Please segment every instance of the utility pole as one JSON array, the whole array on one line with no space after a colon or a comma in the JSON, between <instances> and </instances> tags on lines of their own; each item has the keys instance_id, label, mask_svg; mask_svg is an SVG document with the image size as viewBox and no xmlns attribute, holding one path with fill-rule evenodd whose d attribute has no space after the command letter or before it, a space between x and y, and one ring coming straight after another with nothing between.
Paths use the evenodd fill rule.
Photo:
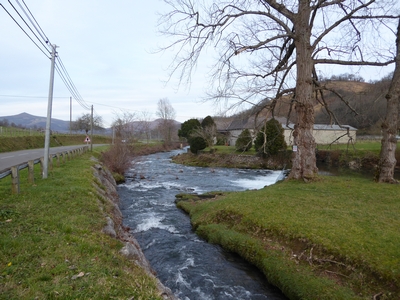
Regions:
<instances>
[{"instance_id":1,"label":"utility pole","mask_svg":"<svg viewBox=\"0 0 400 300\"><path fill-rule=\"evenodd\" d=\"M72 97L70 97L70 122L69 131L71 135L71 131L72 129L71 130L72 122Z\"/></svg>"},{"instance_id":2,"label":"utility pole","mask_svg":"<svg viewBox=\"0 0 400 300\"><path fill-rule=\"evenodd\" d=\"M56 50L57 46L55 45L51 45L52 48L51 59L50 82L49 85L48 104L47 115L45 135L44 156L43 163L43 173L42 175L44 179L47 178L48 174L49 152L50 142L51 122L52 104L53 96L54 78L55 60L56 54Z\"/></svg>"},{"instance_id":3,"label":"utility pole","mask_svg":"<svg viewBox=\"0 0 400 300\"><path fill-rule=\"evenodd\" d=\"M90 141L91 146L90 150L92 153L93 145L93 104L91 107L91 139L90 137L91 143Z\"/></svg>"}]
</instances>

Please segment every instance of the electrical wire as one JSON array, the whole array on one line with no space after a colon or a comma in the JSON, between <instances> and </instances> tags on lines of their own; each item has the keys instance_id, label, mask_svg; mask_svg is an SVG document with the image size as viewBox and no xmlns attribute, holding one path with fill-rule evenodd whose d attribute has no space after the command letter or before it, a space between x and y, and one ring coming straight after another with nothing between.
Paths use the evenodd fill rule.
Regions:
<instances>
[{"instance_id":1,"label":"electrical wire","mask_svg":"<svg viewBox=\"0 0 400 300\"><path fill-rule=\"evenodd\" d=\"M43 41L45 42L45 45L33 30L28 24L25 20L20 13L11 2L12 1L8 0L9 3L14 10L25 24L36 38L49 53L52 53L48 49L47 41Z\"/></svg>"},{"instance_id":2,"label":"electrical wire","mask_svg":"<svg viewBox=\"0 0 400 300\"><path fill-rule=\"evenodd\" d=\"M69 89L71 93L73 93L75 99L82 107L86 109L90 109L90 108L85 102L83 98L80 94L72 80L61 59L59 56L57 56L56 65L58 68L57 70L61 78L61 76L69 83L66 83L67 88ZM59 69L61 66L61 70ZM63 76L60 74L61 72Z\"/></svg>"},{"instance_id":3,"label":"electrical wire","mask_svg":"<svg viewBox=\"0 0 400 300\"><path fill-rule=\"evenodd\" d=\"M11 0L8 0L8 2L25 25L30 31L34 35L31 36L23 27L4 6L0 3L1 6L11 18L25 34L36 46L43 53L50 59L52 54L52 47L56 46L51 44L49 39L45 33L27 5L24 0L22 0L25 7L25 9L22 5L18 0L15 0L19 7L22 12L32 25L34 29L30 26L18 9L11 2ZM90 110L90 108L78 91L69 74L58 53L56 53L55 62L55 68L61 79L73 97L78 103L82 108ZM44 47L42 47L34 40L33 36L38 40L37 41ZM46 54L47 51L50 55Z\"/></svg>"},{"instance_id":4,"label":"electrical wire","mask_svg":"<svg viewBox=\"0 0 400 300\"><path fill-rule=\"evenodd\" d=\"M21 1L24 3L24 4L30 15L35 22L34 24L28 15L28 17L32 24L35 28L39 34L42 38L47 44L51 42L49 40L48 38L44 32L34 16L26 4L24 0ZM18 1L18 0L15 1L18 3L25 13L26 14L25 10L22 8ZM37 28L36 26L37 24Z\"/></svg>"},{"instance_id":5,"label":"electrical wire","mask_svg":"<svg viewBox=\"0 0 400 300\"><path fill-rule=\"evenodd\" d=\"M25 34L36 46L47 58L51 59L45 51L35 42L32 38L22 27L12 15L0 2L0 5L3 9L17 25Z\"/></svg>"}]
</instances>

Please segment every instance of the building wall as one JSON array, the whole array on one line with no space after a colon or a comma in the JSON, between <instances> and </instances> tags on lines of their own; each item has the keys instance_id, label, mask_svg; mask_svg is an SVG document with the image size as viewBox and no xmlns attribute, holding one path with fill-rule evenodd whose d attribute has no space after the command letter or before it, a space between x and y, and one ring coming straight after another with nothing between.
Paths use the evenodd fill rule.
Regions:
<instances>
[{"instance_id":1,"label":"building wall","mask_svg":"<svg viewBox=\"0 0 400 300\"><path fill-rule=\"evenodd\" d=\"M330 144L333 142L336 144L343 144L348 142L350 138L346 135L346 131L345 129L341 130L327 130L321 129L319 130L313 130L313 135L315 139L316 144L320 144L321 145L326 144ZM292 136L293 131L290 129L285 129L284 132L285 140L288 146L289 145L293 145L293 134ZM356 142L356 130L350 130L349 133L353 140L353 142Z\"/></svg>"},{"instance_id":2,"label":"building wall","mask_svg":"<svg viewBox=\"0 0 400 300\"><path fill-rule=\"evenodd\" d=\"M235 146L237 140L242 131L243 130L230 130L229 133L229 139L228 139L230 147L231 146Z\"/></svg>"},{"instance_id":3,"label":"building wall","mask_svg":"<svg viewBox=\"0 0 400 300\"><path fill-rule=\"evenodd\" d=\"M343 129L345 130L314 130L313 133L315 139L317 144L330 144L334 142L336 144L343 144L348 142L350 137L346 134L347 130ZM349 134L350 136L353 140L353 142L356 142L356 131L354 130L349 130Z\"/></svg>"}]
</instances>

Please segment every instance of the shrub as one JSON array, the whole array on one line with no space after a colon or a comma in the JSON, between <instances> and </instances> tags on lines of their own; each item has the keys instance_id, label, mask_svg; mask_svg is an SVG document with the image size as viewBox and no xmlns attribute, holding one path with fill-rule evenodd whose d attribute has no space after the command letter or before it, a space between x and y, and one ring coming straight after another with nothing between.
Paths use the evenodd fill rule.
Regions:
<instances>
[{"instance_id":1,"label":"shrub","mask_svg":"<svg viewBox=\"0 0 400 300\"><path fill-rule=\"evenodd\" d=\"M197 128L201 127L199 120L195 119L190 119L181 124L181 129L179 129L178 134L179 137L188 139L189 138L192 131Z\"/></svg>"},{"instance_id":2,"label":"shrub","mask_svg":"<svg viewBox=\"0 0 400 300\"><path fill-rule=\"evenodd\" d=\"M211 116L207 116L206 119L205 117L201 123L201 126L204 128L209 127L216 126L216 125L212 117Z\"/></svg>"},{"instance_id":3,"label":"shrub","mask_svg":"<svg viewBox=\"0 0 400 300\"><path fill-rule=\"evenodd\" d=\"M207 146L205 139L199 136L195 136L197 137L192 137L189 139L190 151L195 154L197 154L198 151L201 150L205 149Z\"/></svg>"},{"instance_id":4,"label":"shrub","mask_svg":"<svg viewBox=\"0 0 400 300\"><path fill-rule=\"evenodd\" d=\"M246 129L242 131L237 140L235 146L237 151L246 151L250 150L253 144L252 141L252 137L250 131L247 129Z\"/></svg>"},{"instance_id":5,"label":"shrub","mask_svg":"<svg viewBox=\"0 0 400 300\"><path fill-rule=\"evenodd\" d=\"M111 172L121 174L119 175L124 175L127 170L131 167L133 154L132 148L127 144L122 143L118 142L110 147L110 149L102 154L101 159L100 159L104 164Z\"/></svg>"},{"instance_id":6,"label":"shrub","mask_svg":"<svg viewBox=\"0 0 400 300\"><path fill-rule=\"evenodd\" d=\"M275 119L271 119L266 122L264 126L258 133L256 139L254 143L256 151L262 155L275 155L281 150L286 149L287 146L285 141L284 134L284 130L281 124Z\"/></svg>"}]
</instances>

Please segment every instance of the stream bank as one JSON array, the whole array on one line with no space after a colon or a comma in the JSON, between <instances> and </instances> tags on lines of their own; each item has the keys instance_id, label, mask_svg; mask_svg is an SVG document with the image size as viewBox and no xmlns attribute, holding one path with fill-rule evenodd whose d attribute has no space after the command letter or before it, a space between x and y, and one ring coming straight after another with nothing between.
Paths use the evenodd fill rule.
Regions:
<instances>
[{"instance_id":1,"label":"stream bank","mask_svg":"<svg viewBox=\"0 0 400 300\"><path fill-rule=\"evenodd\" d=\"M103 233L119 240L124 243L124 247L120 251L121 254L125 256L134 263L138 265L145 270L147 274L155 280L161 298L167 300L178 300L176 298L169 288L165 287L155 275L155 273L149 262L144 255L136 239L131 234L128 228L123 225L123 219L122 214L119 208L120 201L116 187L116 182L112 175L101 163L98 163L93 166L93 176L96 178L93 184L99 196L111 207L110 213L106 218L107 224L103 229ZM103 205L99 205L104 211ZM93 159L97 161L94 157Z\"/></svg>"}]
</instances>

